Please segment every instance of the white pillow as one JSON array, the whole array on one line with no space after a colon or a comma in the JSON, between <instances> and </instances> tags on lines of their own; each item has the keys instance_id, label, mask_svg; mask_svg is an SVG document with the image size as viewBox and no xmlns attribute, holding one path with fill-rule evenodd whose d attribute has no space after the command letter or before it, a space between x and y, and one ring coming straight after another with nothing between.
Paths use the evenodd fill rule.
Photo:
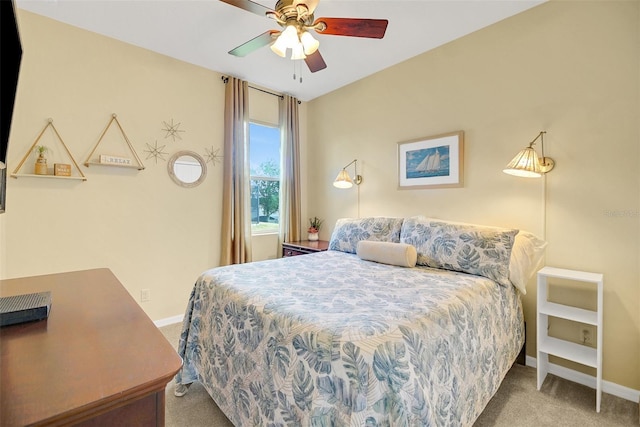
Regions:
<instances>
[{"instance_id":1,"label":"white pillow","mask_svg":"<svg viewBox=\"0 0 640 427\"><path fill-rule=\"evenodd\" d=\"M361 259L375 262L404 267L415 267L417 259L417 252L415 247L409 244L388 242L363 240L358 242L356 253Z\"/></svg>"},{"instance_id":2,"label":"white pillow","mask_svg":"<svg viewBox=\"0 0 640 427\"><path fill-rule=\"evenodd\" d=\"M511 254L509 269L509 279L514 286L524 295L526 294L526 287L527 283L538 269L544 254L547 242L541 239L529 232L520 230L515 239Z\"/></svg>"}]
</instances>

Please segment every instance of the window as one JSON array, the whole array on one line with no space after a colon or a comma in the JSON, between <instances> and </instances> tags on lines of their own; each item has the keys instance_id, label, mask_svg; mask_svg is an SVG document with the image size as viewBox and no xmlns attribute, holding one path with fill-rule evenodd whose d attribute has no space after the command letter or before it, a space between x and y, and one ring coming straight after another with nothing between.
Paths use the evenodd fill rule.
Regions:
<instances>
[{"instance_id":1,"label":"window","mask_svg":"<svg viewBox=\"0 0 640 427\"><path fill-rule=\"evenodd\" d=\"M249 128L251 191L252 234L277 233L279 229L279 203L280 181L280 128L272 126L264 125L251 122Z\"/></svg>"}]
</instances>

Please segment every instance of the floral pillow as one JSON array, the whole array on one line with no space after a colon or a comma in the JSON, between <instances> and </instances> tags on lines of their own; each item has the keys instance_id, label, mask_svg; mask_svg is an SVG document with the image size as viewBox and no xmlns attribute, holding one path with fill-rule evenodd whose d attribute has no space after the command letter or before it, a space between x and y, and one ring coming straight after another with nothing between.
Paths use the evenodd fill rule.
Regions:
<instances>
[{"instance_id":1,"label":"floral pillow","mask_svg":"<svg viewBox=\"0 0 640 427\"><path fill-rule=\"evenodd\" d=\"M402 226L400 241L415 246L417 251L417 265L425 265L431 267L452 270L487 277L504 286L510 286L509 273L510 258L515 238L519 230L501 229L476 225L455 223L422 217L406 218Z\"/></svg>"},{"instance_id":2,"label":"floral pillow","mask_svg":"<svg viewBox=\"0 0 640 427\"><path fill-rule=\"evenodd\" d=\"M403 218L371 217L362 219L346 218L338 219L334 229L330 240L329 249L356 254L358 242L362 240L393 242L398 243L400 240L400 234L403 222Z\"/></svg>"}]
</instances>

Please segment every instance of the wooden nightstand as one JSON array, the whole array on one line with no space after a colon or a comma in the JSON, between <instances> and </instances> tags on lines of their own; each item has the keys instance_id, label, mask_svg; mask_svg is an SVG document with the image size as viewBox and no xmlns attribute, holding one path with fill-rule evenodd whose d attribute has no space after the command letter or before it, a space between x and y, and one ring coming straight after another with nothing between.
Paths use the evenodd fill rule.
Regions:
<instances>
[{"instance_id":1,"label":"wooden nightstand","mask_svg":"<svg viewBox=\"0 0 640 427\"><path fill-rule=\"evenodd\" d=\"M304 241L287 242L282 244L282 257L288 257L307 254L318 252L326 251L328 249L329 243L328 241L320 240L315 241L303 240Z\"/></svg>"}]
</instances>

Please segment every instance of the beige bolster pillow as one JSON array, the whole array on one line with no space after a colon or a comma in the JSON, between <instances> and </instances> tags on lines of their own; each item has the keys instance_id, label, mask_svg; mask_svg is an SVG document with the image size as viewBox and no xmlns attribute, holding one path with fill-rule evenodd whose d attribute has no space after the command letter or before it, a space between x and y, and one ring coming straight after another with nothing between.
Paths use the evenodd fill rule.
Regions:
<instances>
[{"instance_id":1,"label":"beige bolster pillow","mask_svg":"<svg viewBox=\"0 0 640 427\"><path fill-rule=\"evenodd\" d=\"M363 240L358 242L356 253L361 259L381 263L405 267L415 267L417 259L417 252L414 246L408 244L388 242Z\"/></svg>"}]
</instances>

